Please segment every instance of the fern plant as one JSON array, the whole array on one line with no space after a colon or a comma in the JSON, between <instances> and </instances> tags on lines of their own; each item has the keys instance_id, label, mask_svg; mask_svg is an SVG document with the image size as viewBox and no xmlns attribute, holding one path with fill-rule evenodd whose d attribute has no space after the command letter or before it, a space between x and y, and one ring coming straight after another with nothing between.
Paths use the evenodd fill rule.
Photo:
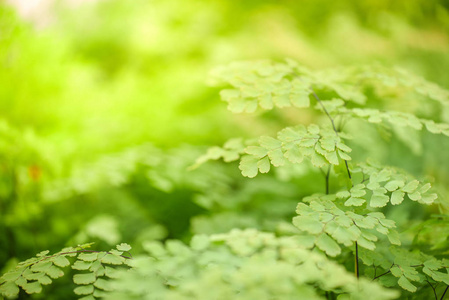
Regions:
<instances>
[{"instance_id":1,"label":"fern plant","mask_svg":"<svg viewBox=\"0 0 449 300\"><path fill-rule=\"evenodd\" d=\"M108 279L115 277L117 272L116 267L121 265L128 266L128 260L132 258L130 253L131 247L127 244L122 243L110 251L101 251L89 250L90 244L86 244L73 247L65 248L54 254L50 255L48 250L40 252L34 257L20 263L12 270L3 275L0 279L0 291L1 295L10 298L16 297L22 288L27 294L42 293L42 286L51 284L53 280L61 277L65 274L62 269L71 265L72 269L81 271L73 276L73 281L77 286L74 290L75 294L83 296L79 299L88 300L95 299L104 295L106 291L110 291L111 287Z\"/></svg>"},{"instance_id":2,"label":"fern plant","mask_svg":"<svg viewBox=\"0 0 449 300\"><path fill-rule=\"evenodd\" d=\"M393 89L397 96L414 93L428 100L432 100L442 107L449 106L449 92L435 85L402 70L383 68L379 66L361 67L321 71L312 71L288 59L286 63L273 63L266 61L251 63L236 63L214 70L215 81L230 86L220 92L222 99L228 103L228 109L235 113L252 112L288 107L312 108L322 113L328 120L319 124L301 124L280 130L274 137L266 136L237 143L233 139L220 147L214 147L196 161L198 165L212 159L222 158L227 162L239 160L239 167L243 176L253 178L259 173L268 173L271 168L308 162L311 166L321 169L325 178L324 193L306 197L298 204L293 223L312 249L317 248L333 258L342 254L342 247L352 248L355 256L354 270L356 277L360 276L360 261L373 268L372 280L378 280L386 286L398 286L412 293L427 287L432 290L436 299L443 299L449 286L448 261L445 257L446 253L438 253L439 258L421 252L415 253L412 249L398 248L402 242L394 220L386 217L384 212L389 205L401 205L405 199L415 201L423 205L432 205L438 196L432 190L429 182L418 180L403 170L390 166L384 166L368 161L353 161L350 131L343 128L353 120L362 120L391 130L402 127L418 130L426 129L431 133L449 136L449 124L436 122L430 119L418 117L414 112L391 111L381 97L377 97L377 103L369 99L370 94L381 94ZM338 181L333 190L329 187L331 180ZM392 246L384 246L387 239Z\"/></svg>"},{"instance_id":3,"label":"fern plant","mask_svg":"<svg viewBox=\"0 0 449 300\"><path fill-rule=\"evenodd\" d=\"M389 98L405 99L411 95L418 100L433 100L438 108L449 106L449 92L423 79L399 70L375 66L313 71L289 60L285 63L260 62L235 64L217 69L213 75L216 82L229 85L220 93L231 112L250 113L278 108L305 109L316 116L315 122L309 120L280 129L274 136L263 136L253 139L233 138L220 147L212 147L195 162L194 168L210 160L222 159L226 162L238 162L242 176L252 178L275 169L294 176L297 165L323 173L324 186L299 200L291 223L280 223L277 233L253 229L234 229L226 233L199 234L194 236L188 245L178 240L143 242L144 253L131 258L129 245L122 244L109 251L95 251L86 249L90 244L65 249L52 255L46 251L19 264L0 278L0 292L5 298L16 297L21 289L30 294L42 292L42 286L63 275L61 268L69 266L81 272L74 275L75 293L85 300L100 298L109 299L305 299L364 299L427 298L444 299L449 288L448 230L448 217L443 212L421 223L399 218L397 212L406 212L412 206L425 206L437 203L438 197L428 180L419 178L396 166L382 165L367 158L367 150L362 154L359 138L364 124L377 127L382 135L394 134L412 148L417 145L406 138L408 133L425 129L431 133L449 136L449 124L428 118L413 105L406 106L403 111L393 111ZM211 199L198 195L198 202L210 208L223 199L208 187L203 190ZM438 225L443 228L434 245L422 241ZM205 186L202 179L200 184L195 181L192 185ZM404 233L404 225L413 227Z\"/></svg>"}]
</instances>

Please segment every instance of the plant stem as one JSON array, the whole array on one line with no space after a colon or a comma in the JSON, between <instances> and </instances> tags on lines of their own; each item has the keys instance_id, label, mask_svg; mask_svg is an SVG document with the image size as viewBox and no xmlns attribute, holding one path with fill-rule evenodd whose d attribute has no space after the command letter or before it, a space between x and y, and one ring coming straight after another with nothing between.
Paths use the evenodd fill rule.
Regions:
<instances>
[{"instance_id":1,"label":"plant stem","mask_svg":"<svg viewBox=\"0 0 449 300\"><path fill-rule=\"evenodd\" d=\"M438 300L438 299L435 288L430 282L427 278L426 281L430 286L432 289L436 300Z\"/></svg>"},{"instance_id":2,"label":"plant stem","mask_svg":"<svg viewBox=\"0 0 449 300\"><path fill-rule=\"evenodd\" d=\"M443 300L444 297L449 288L449 284L444 291L440 299L441 300Z\"/></svg>"},{"instance_id":3,"label":"plant stem","mask_svg":"<svg viewBox=\"0 0 449 300\"><path fill-rule=\"evenodd\" d=\"M390 273L391 271L390 270L386 272L374 277L372 280L374 280L381 277Z\"/></svg>"},{"instance_id":4,"label":"plant stem","mask_svg":"<svg viewBox=\"0 0 449 300\"><path fill-rule=\"evenodd\" d=\"M339 134L337 128L336 128L334 120L324 105L321 100L311 86L310 89L314 97L321 107L329 119L332 125L332 127L337 137L339 137ZM355 244L355 269L354 271L357 278L359 278L359 264L358 249L358 245L356 241ZM349 180L350 180L352 186L354 186L352 179L351 173L347 162L348 161L344 160ZM326 180L326 194L328 194L329 189L328 185L330 168L332 166L329 166L328 175L327 173Z\"/></svg>"},{"instance_id":5,"label":"plant stem","mask_svg":"<svg viewBox=\"0 0 449 300\"><path fill-rule=\"evenodd\" d=\"M329 179L330 175L331 165L329 165L327 173L325 177L326 190L326 194L329 194Z\"/></svg>"},{"instance_id":6,"label":"plant stem","mask_svg":"<svg viewBox=\"0 0 449 300\"><path fill-rule=\"evenodd\" d=\"M359 271L358 254L358 244L359 243L355 242L355 274L358 279L359 277Z\"/></svg>"}]
</instances>

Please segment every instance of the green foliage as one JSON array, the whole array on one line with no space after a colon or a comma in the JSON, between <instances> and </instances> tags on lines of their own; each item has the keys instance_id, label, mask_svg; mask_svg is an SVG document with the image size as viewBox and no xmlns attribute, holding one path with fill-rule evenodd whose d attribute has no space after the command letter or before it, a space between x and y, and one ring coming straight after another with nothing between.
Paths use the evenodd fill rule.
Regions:
<instances>
[{"instance_id":1,"label":"green foliage","mask_svg":"<svg viewBox=\"0 0 449 300\"><path fill-rule=\"evenodd\" d=\"M434 257L417 252L414 257L408 249L393 247L389 255L394 257L392 263L380 253L386 247L376 248L385 236L392 245L401 245L401 237L396 229L396 223L379 210L390 204L395 206L402 204L405 198L430 206L437 198L436 193L432 192L430 183L418 180L403 170L370 162L356 162L348 155L352 150L342 139L350 140L351 135L345 131L342 124L358 118L370 123L400 127L407 126L420 131L424 126L431 133L448 135L449 124L418 118L415 114L385 110L381 109L365 108L370 103L366 93L369 88L380 94L386 89L394 88L403 93L413 91L437 102L444 107L449 105L449 92L401 70L392 71L375 66L313 72L289 60L285 64L264 62L232 64L217 70L214 75L221 81L234 87L222 91L221 95L230 110L236 113L256 111L258 106L263 109L290 107L310 108L310 98L316 101L315 108L327 117L331 127L310 124L284 128L277 134L277 138L262 136L255 142L251 140L233 149L232 158L224 161L232 161L240 158L240 168L242 175L251 178L270 171L270 166L280 167L286 164L301 164L306 156L313 166L319 168L327 167L327 173L321 169L325 177L326 195L316 194L303 198L297 207L293 223L300 231L298 236L303 242L303 247L320 250L330 257L337 257L344 254L341 246L355 247L355 273L359 276L359 257L366 264L384 271L382 275L374 274L373 278L389 287L396 285L410 292L417 292L418 288L412 282L429 284L436 298L436 287L439 282L448 285L448 274L440 271L447 268L447 259L438 260ZM221 155L212 155L211 151L197 160L197 164L213 159L225 158L224 152L230 151L229 147L214 148L213 152ZM335 194L330 194L330 181L334 178L340 180ZM330 100L321 100L320 93L330 96ZM359 84L355 85L348 84L351 79ZM308 98L298 104L298 98ZM336 119L341 120L337 126ZM397 279L392 281L391 275Z\"/></svg>"},{"instance_id":2,"label":"green foliage","mask_svg":"<svg viewBox=\"0 0 449 300\"><path fill-rule=\"evenodd\" d=\"M310 299L321 299L327 291L337 291L345 294L352 299L394 299L396 292L387 290L366 280L358 281L343 268L319 253L305 249L303 239L297 236L277 237L273 234L251 230L234 230L228 233L208 236L202 235L193 237L189 247L177 241L169 241L164 245L157 242L151 242L144 245L151 257L136 258L133 269L129 272L121 273L118 281L114 283L118 290L107 299L152 299L159 298L182 299L272 299L273 297L281 299L294 299L298 297Z\"/></svg>"},{"instance_id":3,"label":"green foliage","mask_svg":"<svg viewBox=\"0 0 449 300\"><path fill-rule=\"evenodd\" d=\"M20 289L24 290L27 294L42 293L42 285L48 285L52 283L52 279L58 279L64 275L62 268L71 265L72 269L83 272L73 275L73 281L77 286L74 290L75 294L85 296L79 299L95 299L104 295L106 291L112 291L112 286L108 280L115 277L116 266L124 265L128 265L128 260L131 259L129 251L132 248L128 245L123 243L109 251L103 251L85 250L92 245L87 244L76 247L65 248L55 254L49 255L49 251L42 251L34 257L19 263L14 269L4 274L0 279L0 292L3 297L16 297L19 293Z\"/></svg>"},{"instance_id":4,"label":"green foliage","mask_svg":"<svg viewBox=\"0 0 449 300\"><path fill-rule=\"evenodd\" d=\"M51 11L39 5L39 14L25 22L5 3L0 4L0 297L48 299L446 299L448 296L449 205L448 6L440 0L340 1L92 1L65 8L62 0ZM214 65L263 57L275 59L293 57L285 63L268 61L233 63L212 72L212 83L226 85L220 93L216 89L203 86L206 73ZM120 244L110 251L86 250L86 246L65 249L50 255L65 246L96 242L97 249L108 249L124 240L133 246L133 260L129 258L130 245ZM219 94L235 114L226 114L216 99ZM41 249L52 250L25 261ZM224 144L205 151L203 145ZM74 256L62 254L64 250L78 251Z\"/></svg>"}]
</instances>

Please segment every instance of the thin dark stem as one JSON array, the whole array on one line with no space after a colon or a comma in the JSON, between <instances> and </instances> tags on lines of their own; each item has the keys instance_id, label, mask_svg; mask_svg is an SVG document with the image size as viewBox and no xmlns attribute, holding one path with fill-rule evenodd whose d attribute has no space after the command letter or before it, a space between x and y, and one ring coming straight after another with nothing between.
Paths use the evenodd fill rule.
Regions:
<instances>
[{"instance_id":1,"label":"thin dark stem","mask_svg":"<svg viewBox=\"0 0 449 300\"><path fill-rule=\"evenodd\" d=\"M324 105L321 100L313 89L313 88L310 87L312 94L316 100L322 108L325 113L329 119L331 123L336 136L339 137L339 134L337 128L336 128L334 120ZM348 164L346 160L345 161L345 165L347 172L349 178L351 182L352 187L353 186L351 172L350 172Z\"/></svg>"},{"instance_id":2,"label":"thin dark stem","mask_svg":"<svg viewBox=\"0 0 449 300\"><path fill-rule=\"evenodd\" d=\"M329 119L331 123L336 136L339 137L339 134L337 128L336 128L334 120L324 105L321 100L311 86L310 88L313 96L322 108L325 113ZM358 279L359 277L359 262L358 249L358 245L356 241L355 243L355 274ZM347 172L348 176L352 186L354 186L352 179L352 178L347 161L345 159L345 165ZM330 170L330 166L329 165L328 175L327 173L326 180L326 194L328 194L328 184L329 178L328 178Z\"/></svg>"},{"instance_id":3,"label":"thin dark stem","mask_svg":"<svg viewBox=\"0 0 449 300\"><path fill-rule=\"evenodd\" d=\"M436 300L438 300L438 299L435 288L430 282L427 278L426 281L430 286L432 289Z\"/></svg>"},{"instance_id":4,"label":"thin dark stem","mask_svg":"<svg viewBox=\"0 0 449 300\"><path fill-rule=\"evenodd\" d=\"M440 299L441 300L443 300L444 297L449 288L449 284L444 291Z\"/></svg>"},{"instance_id":5,"label":"thin dark stem","mask_svg":"<svg viewBox=\"0 0 449 300\"><path fill-rule=\"evenodd\" d=\"M390 273L391 271L390 270L377 276L373 278L373 280L377 279L381 277Z\"/></svg>"},{"instance_id":6,"label":"thin dark stem","mask_svg":"<svg viewBox=\"0 0 449 300\"><path fill-rule=\"evenodd\" d=\"M326 194L329 194L329 181L331 166L329 165L327 173L325 177L326 185Z\"/></svg>"},{"instance_id":7,"label":"thin dark stem","mask_svg":"<svg viewBox=\"0 0 449 300\"><path fill-rule=\"evenodd\" d=\"M359 277L359 270L358 253L358 244L359 243L355 242L355 274L358 279Z\"/></svg>"},{"instance_id":8,"label":"thin dark stem","mask_svg":"<svg viewBox=\"0 0 449 300\"><path fill-rule=\"evenodd\" d=\"M338 136L338 130L337 130L333 119L325 107L321 100L316 93L311 87L310 89L314 97L320 105L325 113L328 117L330 120L334 131L337 136Z\"/></svg>"},{"instance_id":9,"label":"thin dark stem","mask_svg":"<svg viewBox=\"0 0 449 300\"><path fill-rule=\"evenodd\" d=\"M374 280L390 273L391 271L392 270L388 270L388 271L377 276L376 276L371 280L375 281ZM390 268L391 269L394 265L394 264L393 262Z\"/></svg>"}]
</instances>

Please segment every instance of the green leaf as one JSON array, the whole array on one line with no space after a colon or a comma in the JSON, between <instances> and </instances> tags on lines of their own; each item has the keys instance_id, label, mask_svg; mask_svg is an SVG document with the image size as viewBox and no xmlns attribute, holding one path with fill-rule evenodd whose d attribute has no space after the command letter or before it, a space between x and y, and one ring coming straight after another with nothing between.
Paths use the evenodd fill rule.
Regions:
<instances>
[{"instance_id":1,"label":"green leaf","mask_svg":"<svg viewBox=\"0 0 449 300\"><path fill-rule=\"evenodd\" d=\"M300 108L305 108L310 106L309 92L305 92L303 93L295 93L290 95L290 100L293 106Z\"/></svg>"},{"instance_id":2,"label":"green leaf","mask_svg":"<svg viewBox=\"0 0 449 300\"><path fill-rule=\"evenodd\" d=\"M40 277L38 280L39 283L43 285L47 285L52 283L52 279L51 281L50 277L43 275L45 276Z\"/></svg>"},{"instance_id":3,"label":"green leaf","mask_svg":"<svg viewBox=\"0 0 449 300\"><path fill-rule=\"evenodd\" d=\"M75 274L73 278L74 283L77 284L86 285L95 282L96 278L95 273L84 273L82 274Z\"/></svg>"},{"instance_id":4,"label":"green leaf","mask_svg":"<svg viewBox=\"0 0 449 300\"><path fill-rule=\"evenodd\" d=\"M260 173L268 173L270 169L270 162L268 157L264 157L266 158L263 158L257 162L257 165Z\"/></svg>"},{"instance_id":5,"label":"green leaf","mask_svg":"<svg viewBox=\"0 0 449 300\"><path fill-rule=\"evenodd\" d=\"M320 235L319 235L315 243L319 249L320 249L325 252L326 252L327 255L334 257L340 254L341 253L341 249L337 243L330 237L326 234L322 234Z\"/></svg>"},{"instance_id":6,"label":"green leaf","mask_svg":"<svg viewBox=\"0 0 449 300\"><path fill-rule=\"evenodd\" d=\"M282 151L282 149L275 149L268 152L268 155L270 159L272 164L276 167L278 167L284 165L284 155Z\"/></svg>"},{"instance_id":7,"label":"green leaf","mask_svg":"<svg viewBox=\"0 0 449 300\"><path fill-rule=\"evenodd\" d=\"M31 270L34 272L44 272L52 266L54 264L50 261L41 261L31 266Z\"/></svg>"},{"instance_id":8,"label":"green leaf","mask_svg":"<svg viewBox=\"0 0 449 300\"><path fill-rule=\"evenodd\" d=\"M104 279L99 278L94 284L94 286L100 289L107 291L111 291L113 290L112 286L110 282Z\"/></svg>"},{"instance_id":9,"label":"green leaf","mask_svg":"<svg viewBox=\"0 0 449 300\"><path fill-rule=\"evenodd\" d=\"M307 216L297 216L293 218L293 224L300 229L304 231L308 232L312 234L316 234L321 233L324 225L319 221L311 217Z\"/></svg>"},{"instance_id":10,"label":"green leaf","mask_svg":"<svg viewBox=\"0 0 449 300\"><path fill-rule=\"evenodd\" d=\"M352 158L344 152L339 150L337 152L341 159L348 161L352 160Z\"/></svg>"},{"instance_id":11,"label":"green leaf","mask_svg":"<svg viewBox=\"0 0 449 300\"><path fill-rule=\"evenodd\" d=\"M121 244L116 246L117 250L125 252L131 250L131 246L130 245L125 243L121 243Z\"/></svg>"},{"instance_id":12,"label":"green leaf","mask_svg":"<svg viewBox=\"0 0 449 300\"><path fill-rule=\"evenodd\" d=\"M93 293L94 291L94 286L92 284L88 284L90 285L79 286L74 289L74 293L78 295L88 295Z\"/></svg>"},{"instance_id":13,"label":"green leaf","mask_svg":"<svg viewBox=\"0 0 449 300\"><path fill-rule=\"evenodd\" d=\"M258 158L262 158L266 156L268 152L268 150L262 147L256 146L247 146L249 147L245 148L245 152L248 154L256 156Z\"/></svg>"},{"instance_id":14,"label":"green leaf","mask_svg":"<svg viewBox=\"0 0 449 300\"><path fill-rule=\"evenodd\" d=\"M70 263L68 259L64 256L63 255L59 255L52 259L52 260L54 264L55 265L59 267L65 267L69 265L70 265Z\"/></svg>"},{"instance_id":15,"label":"green leaf","mask_svg":"<svg viewBox=\"0 0 449 300\"><path fill-rule=\"evenodd\" d=\"M383 194L374 192L370 200L370 206L373 207L382 207L386 206L390 199L389 197Z\"/></svg>"},{"instance_id":16,"label":"green leaf","mask_svg":"<svg viewBox=\"0 0 449 300\"><path fill-rule=\"evenodd\" d=\"M401 244L399 233L395 230L390 229L388 234L387 237L389 239L390 243L396 245L400 246Z\"/></svg>"},{"instance_id":17,"label":"green leaf","mask_svg":"<svg viewBox=\"0 0 449 300\"><path fill-rule=\"evenodd\" d=\"M90 295L77 299L80 300L97 300L91 295Z\"/></svg>"},{"instance_id":18,"label":"green leaf","mask_svg":"<svg viewBox=\"0 0 449 300\"><path fill-rule=\"evenodd\" d=\"M98 256L98 253L94 252L92 253L81 253L78 255L78 259L81 260L91 262L97 260Z\"/></svg>"},{"instance_id":19,"label":"green leaf","mask_svg":"<svg viewBox=\"0 0 449 300\"><path fill-rule=\"evenodd\" d=\"M195 235L191 240L190 245L192 249L198 251L202 251L206 249L210 244L210 240L208 236L206 235Z\"/></svg>"},{"instance_id":20,"label":"green leaf","mask_svg":"<svg viewBox=\"0 0 449 300\"><path fill-rule=\"evenodd\" d=\"M80 270L85 270L89 269L92 264L92 262L83 261L77 260L72 266L73 269Z\"/></svg>"},{"instance_id":21,"label":"green leaf","mask_svg":"<svg viewBox=\"0 0 449 300\"><path fill-rule=\"evenodd\" d=\"M303 161L304 157L299 147L295 146L293 146L284 153L285 158L287 158L290 162L295 163L300 163Z\"/></svg>"},{"instance_id":22,"label":"green leaf","mask_svg":"<svg viewBox=\"0 0 449 300\"><path fill-rule=\"evenodd\" d=\"M314 166L319 168L324 166L328 163L327 162L323 156L315 152L312 155L311 161Z\"/></svg>"},{"instance_id":23,"label":"green leaf","mask_svg":"<svg viewBox=\"0 0 449 300\"><path fill-rule=\"evenodd\" d=\"M402 288L411 292L416 292L417 288L412 284L411 283L405 276L401 276L398 281L398 283Z\"/></svg>"},{"instance_id":24,"label":"green leaf","mask_svg":"<svg viewBox=\"0 0 449 300\"><path fill-rule=\"evenodd\" d=\"M118 271L111 267L107 266L105 268L105 276L109 277L110 278L119 278L120 273Z\"/></svg>"},{"instance_id":25,"label":"green leaf","mask_svg":"<svg viewBox=\"0 0 449 300\"><path fill-rule=\"evenodd\" d=\"M387 182L384 187L389 191L391 192L397 190L399 188L403 187L405 183L401 180L394 180Z\"/></svg>"},{"instance_id":26,"label":"green leaf","mask_svg":"<svg viewBox=\"0 0 449 300\"><path fill-rule=\"evenodd\" d=\"M26 293L31 294L35 293L39 293L42 291L42 287L40 283L36 281L32 282L30 282L22 286L22 287Z\"/></svg>"},{"instance_id":27,"label":"green leaf","mask_svg":"<svg viewBox=\"0 0 449 300\"><path fill-rule=\"evenodd\" d=\"M404 274L403 273L401 269L397 266L393 266L390 270L390 271L394 276L399 278L400 277Z\"/></svg>"},{"instance_id":28,"label":"green leaf","mask_svg":"<svg viewBox=\"0 0 449 300\"><path fill-rule=\"evenodd\" d=\"M271 150L276 149L281 147L282 146L282 142L274 138L267 136L262 136L259 138L259 142L262 147Z\"/></svg>"},{"instance_id":29,"label":"green leaf","mask_svg":"<svg viewBox=\"0 0 449 300\"><path fill-rule=\"evenodd\" d=\"M392 205L397 205L403 202L405 193L399 190L395 191L394 191L391 196L391 201Z\"/></svg>"},{"instance_id":30,"label":"green leaf","mask_svg":"<svg viewBox=\"0 0 449 300\"><path fill-rule=\"evenodd\" d=\"M121 265L123 263L125 259L122 257L117 256L110 254L106 254L105 256L101 258L101 262L107 264L117 265Z\"/></svg>"},{"instance_id":31,"label":"green leaf","mask_svg":"<svg viewBox=\"0 0 449 300\"><path fill-rule=\"evenodd\" d=\"M247 177L252 178L256 176L258 172L258 168L257 163L258 163L258 159L252 156L246 155L247 156L243 156L241 160L239 165L239 169L241 170L243 176Z\"/></svg>"},{"instance_id":32,"label":"green leaf","mask_svg":"<svg viewBox=\"0 0 449 300\"><path fill-rule=\"evenodd\" d=\"M56 279L63 276L64 274L64 272L60 269L58 267L52 266L46 270L45 273L49 276L54 279Z\"/></svg>"},{"instance_id":33,"label":"green leaf","mask_svg":"<svg viewBox=\"0 0 449 300\"><path fill-rule=\"evenodd\" d=\"M332 152L328 152L325 154L325 158L332 164L334 165L338 165L339 164L339 160L336 152L334 151Z\"/></svg>"},{"instance_id":34,"label":"green leaf","mask_svg":"<svg viewBox=\"0 0 449 300\"><path fill-rule=\"evenodd\" d=\"M341 191L336 194L337 198L347 198L351 196L351 195L349 191Z\"/></svg>"},{"instance_id":35,"label":"green leaf","mask_svg":"<svg viewBox=\"0 0 449 300\"><path fill-rule=\"evenodd\" d=\"M14 297L19 294L20 290L18 286L13 282L6 282L5 284L1 285L0 286L0 294L5 296L6 297Z\"/></svg>"},{"instance_id":36,"label":"green leaf","mask_svg":"<svg viewBox=\"0 0 449 300\"><path fill-rule=\"evenodd\" d=\"M358 245L365 248L370 250L374 250L376 247L374 243L370 241L369 241L362 236L360 236L357 240Z\"/></svg>"},{"instance_id":37,"label":"green leaf","mask_svg":"<svg viewBox=\"0 0 449 300\"><path fill-rule=\"evenodd\" d=\"M362 204L366 202L366 200L362 198L351 197L343 204L346 206L361 206Z\"/></svg>"},{"instance_id":38,"label":"green leaf","mask_svg":"<svg viewBox=\"0 0 449 300\"><path fill-rule=\"evenodd\" d=\"M407 193L412 193L418 188L419 182L418 180L412 180L412 181L405 185L401 190Z\"/></svg>"}]
</instances>

